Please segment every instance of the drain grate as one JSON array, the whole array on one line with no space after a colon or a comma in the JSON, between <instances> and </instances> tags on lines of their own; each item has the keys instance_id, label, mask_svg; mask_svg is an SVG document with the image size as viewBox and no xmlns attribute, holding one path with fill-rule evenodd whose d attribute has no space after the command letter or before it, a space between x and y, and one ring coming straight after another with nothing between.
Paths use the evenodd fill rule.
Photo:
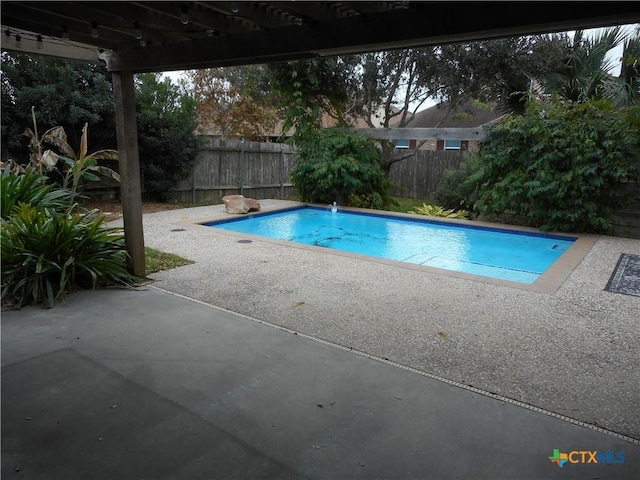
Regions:
<instances>
[{"instance_id":1,"label":"drain grate","mask_svg":"<svg viewBox=\"0 0 640 480\"><path fill-rule=\"evenodd\" d=\"M252 240L244 239L240 240L238 240L238 243L243 243L245 244L252 243Z\"/></svg>"}]
</instances>

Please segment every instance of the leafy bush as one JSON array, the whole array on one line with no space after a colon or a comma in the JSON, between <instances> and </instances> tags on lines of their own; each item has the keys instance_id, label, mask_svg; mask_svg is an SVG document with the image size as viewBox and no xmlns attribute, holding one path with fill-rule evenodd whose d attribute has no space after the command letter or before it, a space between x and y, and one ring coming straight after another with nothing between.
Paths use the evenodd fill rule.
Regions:
<instances>
[{"instance_id":1,"label":"leafy bush","mask_svg":"<svg viewBox=\"0 0 640 480\"><path fill-rule=\"evenodd\" d=\"M2 116L2 158L15 158L20 164L28 161L27 141L22 134L26 126L31 124L31 109L34 105L43 124L63 126L69 135L69 144L78 146L83 124L88 123L92 126L87 143L97 150L116 147L116 135L113 94L111 83L111 75L104 65L70 61L51 57L11 52L3 52L1 73L2 81L2 107L0 111Z\"/></svg>"},{"instance_id":2,"label":"leafy bush","mask_svg":"<svg viewBox=\"0 0 640 480\"><path fill-rule=\"evenodd\" d=\"M2 193L0 198L1 218L5 220L9 218L20 203L29 204L41 209L45 209L57 211L65 211L71 204L69 200L70 196L70 191L66 189L55 188L55 185L45 183L48 177L40 174L34 167L29 167L25 169L24 173L13 172L9 164L0 178L0 186Z\"/></svg>"},{"instance_id":3,"label":"leafy bush","mask_svg":"<svg viewBox=\"0 0 640 480\"><path fill-rule=\"evenodd\" d=\"M461 218L465 219L469 217L469 212L465 210L446 209L441 206L427 204L423 203L422 207L417 207L412 211L407 212L410 213L415 213L423 215L447 218Z\"/></svg>"},{"instance_id":4,"label":"leafy bush","mask_svg":"<svg viewBox=\"0 0 640 480\"><path fill-rule=\"evenodd\" d=\"M335 201L340 205L348 205L362 207L383 208L393 202L390 193L393 186L384 174L380 162L380 151L374 142L367 136L350 133L340 127L309 132L304 141L299 147L298 158L291 172L291 178L303 201L331 204Z\"/></svg>"},{"instance_id":5,"label":"leafy bush","mask_svg":"<svg viewBox=\"0 0 640 480\"><path fill-rule=\"evenodd\" d=\"M45 208L37 208L32 205L20 204L9 219L2 221L1 253L2 279L2 299L15 302L17 309L29 302L43 302L49 308L75 288L93 288L110 284L131 285L142 280L126 271L126 253L124 239L119 228L109 228L102 226L103 218L94 211L84 214L72 213L71 208L62 214Z\"/></svg>"},{"instance_id":6,"label":"leafy bush","mask_svg":"<svg viewBox=\"0 0 640 480\"><path fill-rule=\"evenodd\" d=\"M62 126L57 126L49 129L39 139L35 111L35 107L32 107L33 131L27 127L23 135L29 138L30 157L28 165L36 168L56 182L65 190L69 192L69 202L73 203L77 194L84 188L86 182L97 182L101 180L100 176L107 178L117 183L121 182L119 174L110 168L98 165L98 160L118 160L118 151L109 149L101 150L88 154L88 123L83 126L77 155L67 141L67 134ZM49 145L56 150L43 150Z\"/></svg>"},{"instance_id":7,"label":"leafy bush","mask_svg":"<svg viewBox=\"0 0 640 480\"><path fill-rule=\"evenodd\" d=\"M475 183L469 181L469 178L479 170L481 165L479 160L474 152L468 152L458 169L453 169L445 171L442 179L434 196L436 203L446 208L457 210L462 209L470 211L472 210L476 199L477 187Z\"/></svg>"},{"instance_id":8,"label":"leafy bush","mask_svg":"<svg viewBox=\"0 0 640 480\"><path fill-rule=\"evenodd\" d=\"M140 161L142 180L145 195L159 201L166 201L170 192L180 180L186 177L198 154L200 147L199 138L194 134L197 127L196 105L195 99L184 90L172 83L170 79L162 79L160 74L142 74L137 77L137 117Z\"/></svg>"},{"instance_id":9,"label":"leafy bush","mask_svg":"<svg viewBox=\"0 0 640 480\"><path fill-rule=\"evenodd\" d=\"M479 151L482 168L469 179L479 187L477 207L480 212L489 215L510 211L526 217L530 225L546 230L604 233L610 233L613 212L627 202L623 187L636 179L640 171L640 125L632 119L637 118L639 107L616 111L605 101L577 103L552 99L549 103L530 103L524 116L513 117L491 128Z\"/></svg>"}]
</instances>

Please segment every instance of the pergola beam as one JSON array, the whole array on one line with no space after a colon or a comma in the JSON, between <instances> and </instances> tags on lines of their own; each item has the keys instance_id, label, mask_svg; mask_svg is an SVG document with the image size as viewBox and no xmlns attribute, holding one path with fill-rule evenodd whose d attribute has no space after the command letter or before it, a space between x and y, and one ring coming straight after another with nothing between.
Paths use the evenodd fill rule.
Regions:
<instances>
[{"instance_id":1,"label":"pergola beam","mask_svg":"<svg viewBox=\"0 0 640 480\"><path fill-rule=\"evenodd\" d=\"M619 6L607 15L607 3L582 3L579 12L563 10L554 13L552 22L543 8L536 7L523 14L523 3L502 2L501 15L487 16L485 2L424 2L406 10L400 9L316 21L295 26L241 33L227 37L194 39L186 44L150 45L145 48L124 48L105 57L109 71L130 70L143 72L208 68L214 66L227 66L356 53L500 38L512 36L567 31L579 24L584 28L624 24L640 20L640 10L631 3L628 13L620 13Z\"/></svg>"},{"instance_id":2,"label":"pergola beam","mask_svg":"<svg viewBox=\"0 0 640 480\"><path fill-rule=\"evenodd\" d=\"M484 139L485 133L484 128L354 128L350 130L356 133L368 135L375 139L386 140L422 140L426 139L449 140L469 140L478 141Z\"/></svg>"}]
</instances>

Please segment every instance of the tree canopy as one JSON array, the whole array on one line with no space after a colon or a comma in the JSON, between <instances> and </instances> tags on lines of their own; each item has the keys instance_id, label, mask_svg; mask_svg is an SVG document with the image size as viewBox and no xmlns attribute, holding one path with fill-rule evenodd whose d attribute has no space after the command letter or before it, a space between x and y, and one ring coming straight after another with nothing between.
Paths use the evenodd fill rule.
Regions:
<instances>
[{"instance_id":1,"label":"tree canopy","mask_svg":"<svg viewBox=\"0 0 640 480\"><path fill-rule=\"evenodd\" d=\"M198 129L200 133L219 135L224 139L238 137L256 141L276 132L279 117L275 102L265 92L264 86L258 84L265 76L260 74L262 66L253 65L245 67L213 68L188 72L196 102L196 109L199 125Z\"/></svg>"},{"instance_id":2,"label":"tree canopy","mask_svg":"<svg viewBox=\"0 0 640 480\"><path fill-rule=\"evenodd\" d=\"M21 135L25 128L32 125L31 110L35 107L39 124L45 127L62 126L68 134L70 145L78 145L82 134L84 123L90 124L88 143L96 149L116 148L114 105L110 76L104 67L82 63L71 62L45 57L32 57L25 54L14 54L2 53L1 85L2 91L2 156L6 159L9 155L22 162L28 161L27 139Z\"/></svg>"}]
</instances>

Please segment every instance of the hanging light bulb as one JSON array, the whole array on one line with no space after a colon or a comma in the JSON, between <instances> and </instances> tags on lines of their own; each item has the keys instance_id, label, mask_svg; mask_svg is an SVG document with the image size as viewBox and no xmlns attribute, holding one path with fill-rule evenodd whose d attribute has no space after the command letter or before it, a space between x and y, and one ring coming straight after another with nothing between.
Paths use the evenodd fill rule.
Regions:
<instances>
[{"instance_id":1,"label":"hanging light bulb","mask_svg":"<svg viewBox=\"0 0 640 480\"><path fill-rule=\"evenodd\" d=\"M11 36L11 32L8 28L6 31L5 29L5 41L9 41Z\"/></svg>"},{"instance_id":2,"label":"hanging light bulb","mask_svg":"<svg viewBox=\"0 0 640 480\"><path fill-rule=\"evenodd\" d=\"M209 37L213 37L215 32L214 31L213 29L210 29L206 30L206 35Z\"/></svg>"},{"instance_id":3,"label":"hanging light bulb","mask_svg":"<svg viewBox=\"0 0 640 480\"><path fill-rule=\"evenodd\" d=\"M43 40L41 35L38 35L36 41L36 45L37 49L43 49Z\"/></svg>"},{"instance_id":4,"label":"hanging light bulb","mask_svg":"<svg viewBox=\"0 0 640 480\"><path fill-rule=\"evenodd\" d=\"M62 39L65 40L69 40L69 34L68 29L65 25L63 28Z\"/></svg>"},{"instance_id":5,"label":"hanging light bulb","mask_svg":"<svg viewBox=\"0 0 640 480\"><path fill-rule=\"evenodd\" d=\"M234 2L236 1L230 3L232 4L230 6L232 13L238 13L240 9L238 2Z\"/></svg>"},{"instance_id":6,"label":"hanging light bulb","mask_svg":"<svg viewBox=\"0 0 640 480\"><path fill-rule=\"evenodd\" d=\"M17 48L21 48L22 47L21 38L19 34L16 34L15 39L15 44Z\"/></svg>"},{"instance_id":7,"label":"hanging light bulb","mask_svg":"<svg viewBox=\"0 0 640 480\"><path fill-rule=\"evenodd\" d=\"M188 9L186 6L182 6L181 15L181 23L185 25L189 23Z\"/></svg>"},{"instance_id":8,"label":"hanging light bulb","mask_svg":"<svg viewBox=\"0 0 640 480\"><path fill-rule=\"evenodd\" d=\"M142 35L139 22L135 20L134 25L134 35L137 40L141 40L142 39Z\"/></svg>"},{"instance_id":9,"label":"hanging light bulb","mask_svg":"<svg viewBox=\"0 0 640 480\"><path fill-rule=\"evenodd\" d=\"M147 43L145 39L143 38L141 39L140 40L140 46L145 47L146 47Z\"/></svg>"},{"instance_id":10,"label":"hanging light bulb","mask_svg":"<svg viewBox=\"0 0 640 480\"><path fill-rule=\"evenodd\" d=\"M93 38L97 38L99 37L98 28L96 22L92 22L91 27L91 35Z\"/></svg>"}]
</instances>

